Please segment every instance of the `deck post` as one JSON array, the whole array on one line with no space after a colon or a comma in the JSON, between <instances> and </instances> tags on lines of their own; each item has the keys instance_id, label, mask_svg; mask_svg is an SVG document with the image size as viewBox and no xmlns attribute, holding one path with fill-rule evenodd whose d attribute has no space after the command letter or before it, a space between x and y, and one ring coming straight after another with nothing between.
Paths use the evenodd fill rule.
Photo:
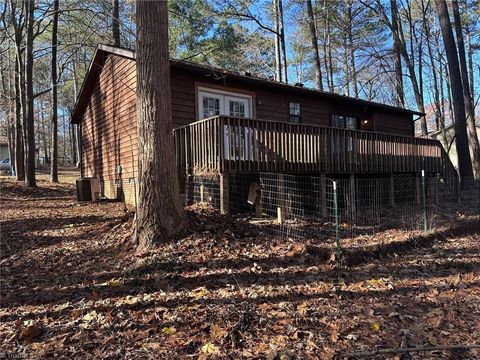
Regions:
<instances>
[{"instance_id":1,"label":"deck post","mask_svg":"<svg viewBox=\"0 0 480 360\"><path fill-rule=\"evenodd\" d=\"M205 199L204 201L204 186L203 182L200 186L200 202L203 203L204 203Z\"/></svg>"},{"instance_id":2,"label":"deck post","mask_svg":"<svg viewBox=\"0 0 480 360\"><path fill-rule=\"evenodd\" d=\"M193 204L194 202L194 176L192 175L188 175L188 173L185 177L186 185L186 199L185 203L188 204Z\"/></svg>"},{"instance_id":3,"label":"deck post","mask_svg":"<svg viewBox=\"0 0 480 360\"><path fill-rule=\"evenodd\" d=\"M421 202L421 181L420 177L418 173L416 173L415 176L416 195L416 204L420 204Z\"/></svg>"},{"instance_id":4,"label":"deck post","mask_svg":"<svg viewBox=\"0 0 480 360\"><path fill-rule=\"evenodd\" d=\"M439 197L439 173L435 174L434 183L434 201L436 205L438 205Z\"/></svg>"},{"instance_id":5,"label":"deck post","mask_svg":"<svg viewBox=\"0 0 480 360\"><path fill-rule=\"evenodd\" d=\"M353 222L356 218L356 193L355 180L355 176L354 174L350 174L349 179L350 189L351 209L351 213L352 215L351 220L353 220Z\"/></svg>"},{"instance_id":6,"label":"deck post","mask_svg":"<svg viewBox=\"0 0 480 360\"><path fill-rule=\"evenodd\" d=\"M325 173L321 173L320 176L321 196L321 200L320 198L321 204L321 212L322 218L327 218L328 214L327 209L327 194L326 181L326 177Z\"/></svg>"},{"instance_id":7,"label":"deck post","mask_svg":"<svg viewBox=\"0 0 480 360\"><path fill-rule=\"evenodd\" d=\"M226 174L221 174L220 177L220 210L222 214L227 214L229 211L229 176Z\"/></svg>"},{"instance_id":8,"label":"deck post","mask_svg":"<svg viewBox=\"0 0 480 360\"><path fill-rule=\"evenodd\" d=\"M394 174L392 173L390 173L390 178L389 176L390 182L389 199L389 203L391 207L395 206L395 195L394 178Z\"/></svg>"}]
</instances>

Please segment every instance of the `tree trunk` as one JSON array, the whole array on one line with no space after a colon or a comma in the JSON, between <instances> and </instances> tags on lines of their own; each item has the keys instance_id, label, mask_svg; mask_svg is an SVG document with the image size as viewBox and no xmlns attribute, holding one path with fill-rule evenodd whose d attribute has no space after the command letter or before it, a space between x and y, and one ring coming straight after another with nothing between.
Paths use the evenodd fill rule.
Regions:
<instances>
[{"instance_id":1,"label":"tree trunk","mask_svg":"<svg viewBox=\"0 0 480 360\"><path fill-rule=\"evenodd\" d=\"M457 55L457 51L447 7L445 0L435 0L436 7L441 29L448 65L452 89L452 95L455 123L455 139L459 168L459 173L462 180L473 176L472 165L468 145L468 140L466 128L466 124L465 107L462 96L463 92L459 65Z\"/></svg>"},{"instance_id":2,"label":"tree trunk","mask_svg":"<svg viewBox=\"0 0 480 360\"><path fill-rule=\"evenodd\" d=\"M475 102L474 81L473 57L473 51L471 42L470 19L470 14L468 11L468 7L467 9L467 13L465 19L466 19L465 28L466 42L468 62L470 86L470 92L473 104Z\"/></svg>"},{"instance_id":3,"label":"tree trunk","mask_svg":"<svg viewBox=\"0 0 480 360\"><path fill-rule=\"evenodd\" d=\"M387 24L396 40L400 46L400 52L408 69L416 102L419 112L425 113L423 94L421 93L415 69L413 56L414 54L411 49L411 57L408 53L403 33L403 29L402 22L398 21L398 31L396 31L386 15L385 11L382 8L381 15L382 19L385 24ZM421 124L422 135L427 136L427 127L425 115L420 118ZM392 11L396 12L396 18L399 20L398 11L395 6Z\"/></svg>"},{"instance_id":4,"label":"tree trunk","mask_svg":"<svg viewBox=\"0 0 480 360\"><path fill-rule=\"evenodd\" d=\"M463 38L462 27L458 4L458 0L453 0L452 4L454 23L458 49L460 70L463 89L463 97L465 106L468 135L472 157L472 161L473 171L476 178L480 178L480 147L475 124L475 112L470 91L470 85L468 77L468 73L464 42Z\"/></svg>"},{"instance_id":5,"label":"tree trunk","mask_svg":"<svg viewBox=\"0 0 480 360\"><path fill-rule=\"evenodd\" d=\"M344 31L343 38L343 49L344 47L343 56L343 68L345 83L346 95L350 97L350 79L349 74L348 57L348 53L347 36L346 31Z\"/></svg>"},{"instance_id":6,"label":"tree trunk","mask_svg":"<svg viewBox=\"0 0 480 360\"><path fill-rule=\"evenodd\" d=\"M325 72L327 83L328 91L333 92L332 88L333 86L330 82L330 68L328 59L329 39L328 25L329 21L328 3L327 0L323 0L323 4L322 6L324 22L323 41L323 55L325 67Z\"/></svg>"},{"instance_id":7,"label":"tree trunk","mask_svg":"<svg viewBox=\"0 0 480 360\"><path fill-rule=\"evenodd\" d=\"M280 36L280 26L279 21L278 4L278 0L273 0L273 8L274 14L273 14L275 30L274 36L275 56L275 69L276 71L275 80L281 82L282 80L282 63L281 59Z\"/></svg>"},{"instance_id":8,"label":"tree trunk","mask_svg":"<svg viewBox=\"0 0 480 360\"><path fill-rule=\"evenodd\" d=\"M27 14L27 28L25 54L25 87L26 109L25 117L26 127L26 169L25 185L28 187L36 187L35 168L35 147L34 124L34 109L33 86L33 41L34 13L35 1L33 0L26 1Z\"/></svg>"},{"instance_id":9,"label":"tree trunk","mask_svg":"<svg viewBox=\"0 0 480 360\"><path fill-rule=\"evenodd\" d=\"M119 0L112 0L113 11L112 16L112 29L114 45L118 47L120 47L121 44L120 39L120 30L119 9Z\"/></svg>"},{"instance_id":10,"label":"tree trunk","mask_svg":"<svg viewBox=\"0 0 480 360\"><path fill-rule=\"evenodd\" d=\"M315 65L315 80L317 89L323 91L321 68L320 58L318 46L318 42L314 15L313 11L312 0L306 0L309 27L311 43L311 49L313 54Z\"/></svg>"},{"instance_id":11,"label":"tree trunk","mask_svg":"<svg viewBox=\"0 0 480 360\"><path fill-rule=\"evenodd\" d=\"M20 79L20 72L22 68L18 65L23 63L18 57L15 63L15 148L15 161L16 181L25 181L25 160L23 135L22 116L22 97ZM16 54L17 57L22 55Z\"/></svg>"},{"instance_id":12,"label":"tree trunk","mask_svg":"<svg viewBox=\"0 0 480 360\"><path fill-rule=\"evenodd\" d=\"M349 0L347 6L348 6L347 10L348 20L347 32L349 52L350 68L350 74L349 79L352 84L353 88L353 94L355 98L358 98L358 89L357 78L355 58L355 47L353 43L353 35L352 31L353 23L353 19L352 10L353 4L352 0Z\"/></svg>"},{"instance_id":13,"label":"tree trunk","mask_svg":"<svg viewBox=\"0 0 480 360\"><path fill-rule=\"evenodd\" d=\"M82 157L81 150L81 124L73 126L77 129L74 131L75 135L75 146L76 144L75 150L77 155L76 156L77 161L75 164L76 166L81 168L81 155ZM74 60L72 64L73 72L73 89L74 93L73 95L74 99L74 103L75 103L77 98L78 92L78 80L76 63Z\"/></svg>"},{"instance_id":14,"label":"tree trunk","mask_svg":"<svg viewBox=\"0 0 480 360\"><path fill-rule=\"evenodd\" d=\"M434 93L435 115L436 130L440 130L440 123L444 123L442 108L440 106L440 97L438 83L437 75L438 71L434 57L432 48L430 32L429 27L427 20L427 12L428 8L426 8L423 0L421 2L423 16L423 31L424 31L427 48L429 58L432 69L433 81Z\"/></svg>"},{"instance_id":15,"label":"tree trunk","mask_svg":"<svg viewBox=\"0 0 480 360\"><path fill-rule=\"evenodd\" d=\"M185 218L179 195L179 188L175 165L171 114L170 69L168 45L168 21L167 2L163 1L156 2L145 0L136 2L137 41L137 113L139 144L139 173L140 177L139 204L136 216L135 242L140 249L147 249L157 244L171 239L184 230Z\"/></svg>"},{"instance_id":16,"label":"tree trunk","mask_svg":"<svg viewBox=\"0 0 480 360\"><path fill-rule=\"evenodd\" d=\"M395 84L397 104L398 107L405 107L404 93L403 84L403 75L401 59L401 45L399 40L395 33L398 33L399 30L398 25L398 11L397 7L396 0L391 0L392 31L394 44L395 73Z\"/></svg>"},{"instance_id":17,"label":"tree trunk","mask_svg":"<svg viewBox=\"0 0 480 360\"><path fill-rule=\"evenodd\" d=\"M288 84L288 65L286 51L286 42L285 37L284 22L283 1L284 0L277 0L278 2L279 23L280 25L280 41L282 50L283 62L284 82Z\"/></svg>"},{"instance_id":18,"label":"tree trunk","mask_svg":"<svg viewBox=\"0 0 480 360\"><path fill-rule=\"evenodd\" d=\"M57 39L58 35L58 22L59 0L54 0L53 7L54 15L53 13L52 32L52 36L51 75L51 101L52 145L51 172L50 170L50 181L54 183L58 183L58 121L57 104L58 100L57 91L57 47L58 43Z\"/></svg>"}]
</instances>

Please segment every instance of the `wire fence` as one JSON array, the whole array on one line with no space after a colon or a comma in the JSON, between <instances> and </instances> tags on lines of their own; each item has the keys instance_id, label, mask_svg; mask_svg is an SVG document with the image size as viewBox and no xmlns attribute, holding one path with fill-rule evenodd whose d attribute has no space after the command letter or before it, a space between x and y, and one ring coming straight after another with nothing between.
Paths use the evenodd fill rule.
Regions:
<instances>
[{"instance_id":1,"label":"wire fence","mask_svg":"<svg viewBox=\"0 0 480 360\"><path fill-rule=\"evenodd\" d=\"M322 176L302 176L271 173L260 173L261 189L261 205L264 216L276 224L273 227L275 234L283 238L321 240L336 240L374 234L390 229L427 231L443 224L439 214L454 212L460 200L467 203L474 214L480 214L480 184L472 181L461 194L457 188L446 183L433 174L397 174L386 177L347 176L333 179Z\"/></svg>"},{"instance_id":2,"label":"wire fence","mask_svg":"<svg viewBox=\"0 0 480 360\"><path fill-rule=\"evenodd\" d=\"M469 179L463 181L464 191L460 191L458 186L447 183L434 174L396 174L388 176L348 175L333 177L322 175L313 176L273 173L229 174L227 182L221 182L219 176L199 176L191 177L182 183L182 192L186 204L191 203L209 203L213 208L221 210L222 192L224 200L228 198L229 212L249 214L255 217L257 222L282 239L307 240L315 242L338 241L365 236L371 236L393 229L403 231L421 230L426 231L443 225L445 214L454 214L461 207L468 207L470 212L480 215L480 182Z\"/></svg>"}]
</instances>

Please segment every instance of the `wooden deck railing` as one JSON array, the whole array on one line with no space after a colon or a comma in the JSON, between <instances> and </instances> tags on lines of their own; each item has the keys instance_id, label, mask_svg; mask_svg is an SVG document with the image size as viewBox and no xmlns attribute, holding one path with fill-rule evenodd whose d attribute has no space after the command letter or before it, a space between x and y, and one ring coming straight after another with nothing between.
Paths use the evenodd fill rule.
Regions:
<instances>
[{"instance_id":1,"label":"wooden deck railing","mask_svg":"<svg viewBox=\"0 0 480 360\"><path fill-rule=\"evenodd\" d=\"M279 172L354 173L385 173L418 172L423 171L444 174L451 171L452 167L439 142L435 140L400 136L371 132L339 129L309 125L219 116L196 122L174 130L177 165L186 172L196 174L238 172Z\"/></svg>"}]
</instances>

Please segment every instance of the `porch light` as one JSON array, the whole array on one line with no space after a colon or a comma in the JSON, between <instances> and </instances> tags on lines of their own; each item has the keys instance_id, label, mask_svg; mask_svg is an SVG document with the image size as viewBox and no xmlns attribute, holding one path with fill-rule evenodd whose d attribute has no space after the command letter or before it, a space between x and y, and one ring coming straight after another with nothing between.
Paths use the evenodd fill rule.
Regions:
<instances>
[{"instance_id":1,"label":"porch light","mask_svg":"<svg viewBox=\"0 0 480 360\"><path fill-rule=\"evenodd\" d=\"M364 124L368 124L368 120L366 119L364 120L363 121Z\"/></svg>"}]
</instances>

